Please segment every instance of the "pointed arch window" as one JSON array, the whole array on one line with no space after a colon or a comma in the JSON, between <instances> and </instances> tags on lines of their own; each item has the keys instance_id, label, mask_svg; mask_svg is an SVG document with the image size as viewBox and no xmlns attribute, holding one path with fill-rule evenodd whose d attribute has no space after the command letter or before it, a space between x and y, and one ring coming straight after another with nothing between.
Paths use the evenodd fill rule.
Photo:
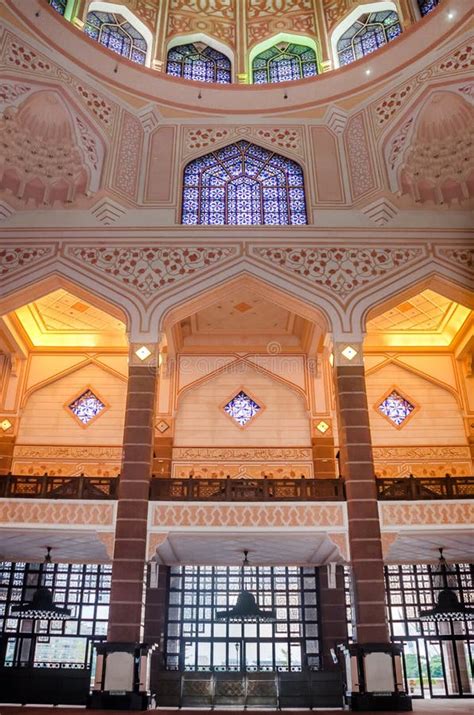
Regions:
<instances>
[{"instance_id":1,"label":"pointed arch window","mask_svg":"<svg viewBox=\"0 0 474 715\"><path fill-rule=\"evenodd\" d=\"M424 16L434 10L439 3L439 0L418 0L418 5L421 15Z\"/></svg>"},{"instance_id":2,"label":"pointed arch window","mask_svg":"<svg viewBox=\"0 0 474 715\"><path fill-rule=\"evenodd\" d=\"M316 53L313 48L300 44L285 42L280 42L256 55L252 63L252 73L253 83L275 83L301 79L316 76L318 72Z\"/></svg>"},{"instance_id":3,"label":"pointed arch window","mask_svg":"<svg viewBox=\"0 0 474 715\"><path fill-rule=\"evenodd\" d=\"M110 12L92 11L87 14L84 30L89 37L99 42L110 50L134 62L145 65L147 53L147 42L139 31L124 17L117 13Z\"/></svg>"},{"instance_id":4,"label":"pointed arch window","mask_svg":"<svg viewBox=\"0 0 474 715\"><path fill-rule=\"evenodd\" d=\"M231 83L232 79L231 72L231 61L224 54L202 42L196 42L173 47L168 51L167 62L167 74L177 77L211 83Z\"/></svg>"},{"instance_id":5,"label":"pointed arch window","mask_svg":"<svg viewBox=\"0 0 474 715\"><path fill-rule=\"evenodd\" d=\"M379 12L366 13L360 16L343 34L337 42L337 51L340 66L344 66L373 52L400 35L402 31L398 15L395 11L388 10Z\"/></svg>"},{"instance_id":6,"label":"pointed arch window","mask_svg":"<svg viewBox=\"0 0 474 715\"><path fill-rule=\"evenodd\" d=\"M302 225L307 224L303 171L296 162L257 145L242 140L194 160L187 165L184 172L182 223L190 225Z\"/></svg>"}]
</instances>

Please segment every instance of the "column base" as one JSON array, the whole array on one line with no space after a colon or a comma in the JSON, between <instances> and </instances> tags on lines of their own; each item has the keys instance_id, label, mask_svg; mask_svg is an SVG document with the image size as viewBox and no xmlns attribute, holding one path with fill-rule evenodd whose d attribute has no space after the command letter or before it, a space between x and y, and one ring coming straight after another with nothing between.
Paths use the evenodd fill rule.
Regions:
<instances>
[{"instance_id":1,"label":"column base","mask_svg":"<svg viewBox=\"0 0 474 715\"><path fill-rule=\"evenodd\" d=\"M404 686L401 660L402 646L390 643L370 643L368 644L357 644L341 645L337 648L342 659L343 671L345 679L345 699L352 711L399 711L403 712L412 711L412 699L406 692Z\"/></svg>"},{"instance_id":2,"label":"column base","mask_svg":"<svg viewBox=\"0 0 474 715\"><path fill-rule=\"evenodd\" d=\"M148 645L143 644L119 642L107 642L94 645L97 652L97 659L95 679L93 688L87 702L87 708L92 709L117 710L147 710L150 702L149 679L149 662L152 650Z\"/></svg>"}]
</instances>

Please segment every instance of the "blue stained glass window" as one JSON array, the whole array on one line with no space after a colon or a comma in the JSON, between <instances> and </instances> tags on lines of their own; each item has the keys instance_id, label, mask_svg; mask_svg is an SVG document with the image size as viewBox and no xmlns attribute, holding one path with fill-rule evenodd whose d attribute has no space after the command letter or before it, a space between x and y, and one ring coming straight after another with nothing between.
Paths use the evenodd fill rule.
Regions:
<instances>
[{"instance_id":1,"label":"blue stained glass window","mask_svg":"<svg viewBox=\"0 0 474 715\"><path fill-rule=\"evenodd\" d=\"M318 72L316 55L313 49L303 45L285 42L281 42L265 50L256 56L252 63L252 71L253 83L272 83L289 81L316 76Z\"/></svg>"},{"instance_id":2,"label":"blue stained glass window","mask_svg":"<svg viewBox=\"0 0 474 715\"><path fill-rule=\"evenodd\" d=\"M167 58L167 74L188 79L211 83L231 83L231 62L224 54L200 42L196 42L190 44L180 45L169 50Z\"/></svg>"},{"instance_id":3,"label":"blue stained glass window","mask_svg":"<svg viewBox=\"0 0 474 715\"><path fill-rule=\"evenodd\" d=\"M303 172L296 162L247 141L242 140L195 159L187 165L184 172L182 223L192 225L307 225Z\"/></svg>"},{"instance_id":4,"label":"blue stained glass window","mask_svg":"<svg viewBox=\"0 0 474 715\"><path fill-rule=\"evenodd\" d=\"M84 30L89 37L99 42L109 49L126 58L140 64L145 64L146 60L147 47L147 43L143 36L120 14L94 11L88 13L85 25Z\"/></svg>"},{"instance_id":5,"label":"blue stained glass window","mask_svg":"<svg viewBox=\"0 0 474 715\"><path fill-rule=\"evenodd\" d=\"M348 64L371 53L400 35L402 31L397 12L393 11L370 12L360 16L356 21L340 38L337 43L338 58L341 66Z\"/></svg>"},{"instance_id":6,"label":"blue stained glass window","mask_svg":"<svg viewBox=\"0 0 474 715\"><path fill-rule=\"evenodd\" d=\"M412 404L395 390L393 390L380 404L378 408L380 412L390 419L395 425L400 426L408 417L415 408Z\"/></svg>"},{"instance_id":7,"label":"blue stained glass window","mask_svg":"<svg viewBox=\"0 0 474 715\"><path fill-rule=\"evenodd\" d=\"M430 12L439 4L439 0L418 0L418 4L420 11L421 15L424 16Z\"/></svg>"},{"instance_id":8,"label":"blue stained glass window","mask_svg":"<svg viewBox=\"0 0 474 715\"><path fill-rule=\"evenodd\" d=\"M53 9L55 9L59 14L64 15L65 13L68 2L68 0L49 0L49 3Z\"/></svg>"},{"instance_id":9,"label":"blue stained glass window","mask_svg":"<svg viewBox=\"0 0 474 715\"><path fill-rule=\"evenodd\" d=\"M244 392L242 390L224 406L224 411L238 423L242 427L249 423L261 408L261 407Z\"/></svg>"},{"instance_id":10,"label":"blue stained glass window","mask_svg":"<svg viewBox=\"0 0 474 715\"><path fill-rule=\"evenodd\" d=\"M79 420L85 425L99 415L105 407L104 403L89 389L86 389L81 395L68 405L68 407Z\"/></svg>"}]
</instances>

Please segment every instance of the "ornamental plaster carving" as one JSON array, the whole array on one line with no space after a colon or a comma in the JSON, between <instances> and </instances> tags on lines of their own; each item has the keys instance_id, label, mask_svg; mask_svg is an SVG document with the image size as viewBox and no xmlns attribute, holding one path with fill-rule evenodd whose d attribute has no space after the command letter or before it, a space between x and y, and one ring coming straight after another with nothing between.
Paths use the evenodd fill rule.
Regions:
<instances>
[{"instance_id":1,"label":"ornamental plaster carving","mask_svg":"<svg viewBox=\"0 0 474 715\"><path fill-rule=\"evenodd\" d=\"M345 562L349 562L349 546L348 541L347 534L343 532L339 533L335 533L331 532L328 537L335 545L338 548L340 555Z\"/></svg>"},{"instance_id":2,"label":"ornamental plaster carving","mask_svg":"<svg viewBox=\"0 0 474 715\"><path fill-rule=\"evenodd\" d=\"M379 503L379 511L382 527L429 526L437 527L441 525L466 525L471 527L474 520L474 503L467 501L443 501L439 502L415 502L393 503Z\"/></svg>"},{"instance_id":3,"label":"ornamental plaster carving","mask_svg":"<svg viewBox=\"0 0 474 715\"><path fill-rule=\"evenodd\" d=\"M247 0L248 16L250 19L281 14L285 14L293 12L312 11L313 7L313 0Z\"/></svg>"},{"instance_id":4,"label":"ornamental plaster carving","mask_svg":"<svg viewBox=\"0 0 474 715\"><path fill-rule=\"evenodd\" d=\"M202 527L227 528L253 528L257 527L280 528L326 528L345 527L345 504L326 504L322 505L312 504L285 505L261 504L257 505L235 504L177 504L155 503L150 506L152 527L175 529Z\"/></svg>"},{"instance_id":5,"label":"ornamental plaster carving","mask_svg":"<svg viewBox=\"0 0 474 715\"><path fill-rule=\"evenodd\" d=\"M0 139L3 145L2 173L0 187L24 202L32 201L36 204L52 204L56 201L70 204L78 197L87 195L91 189L91 174L99 171L97 146L83 130L78 141L72 118L66 105L56 91L42 90L31 94L17 107L9 105L0 117Z\"/></svg>"},{"instance_id":6,"label":"ornamental plaster carving","mask_svg":"<svg viewBox=\"0 0 474 715\"><path fill-rule=\"evenodd\" d=\"M278 448L262 447L258 448L210 447L174 447L173 452L173 460L221 460L225 461L242 460L250 461L289 460L298 460L305 461L312 458L312 452L311 448Z\"/></svg>"},{"instance_id":7,"label":"ornamental plaster carving","mask_svg":"<svg viewBox=\"0 0 474 715\"><path fill-rule=\"evenodd\" d=\"M371 159L372 152L367 133L364 112L360 112L348 120L347 125L344 131L344 138L346 149L351 188L353 199L357 200L371 192L376 188L376 181L374 173L374 169Z\"/></svg>"},{"instance_id":8,"label":"ornamental plaster carving","mask_svg":"<svg viewBox=\"0 0 474 715\"><path fill-rule=\"evenodd\" d=\"M67 253L71 258L116 281L127 286L146 299L151 299L159 292L215 265L237 255L237 249L233 247L179 247L174 248L154 247L118 248L94 247L80 248L72 246L67 248Z\"/></svg>"},{"instance_id":9,"label":"ornamental plaster carving","mask_svg":"<svg viewBox=\"0 0 474 715\"><path fill-rule=\"evenodd\" d=\"M419 202L431 201L436 204L451 203L461 203L474 195L474 160L472 151L474 118L474 109L465 99L451 91L442 90L433 93L428 99L412 124L408 119L393 142L390 150L389 167L393 172L398 166L398 187L401 194L409 194L414 201Z\"/></svg>"},{"instance_id":10,"label":"ornamental plaster carving","mask_svg":"<svg viewBox=\"0 0 474 715\"><path fill-rule=\"evenodd\" d=\"M15 213L15 210L6 202L2 200L0 200L0 221L6 220L8 218Z\"/></svg>"},{"instance_id":11,"label":"ornamental plaster carving","mask_svg":"<svg viewBox=\"0 0 474 715\"><path fill-rule=\"evenodd\" d=\"M453 264L457 267L461 266L472 273L474 266L474 249L457 247L455 248L450 248L438 247L435 252L442 257L446 261Z\"/></svg>"},{"instance_id":12,"label":"ornamental plaster carving","mask_svg":"<svg viewBox=\"0 0 474 715\"><path fill-rule=\"evenodd\" d=\"M97 536L104 545L108 556L111 561L114 555L115 539L115 533L112 531L97 531Z\"/></svg>"},{"instance_id":13,"label":"ornamental plaster carving","mask_svg":"<svg viewBox=\"0 0 474 715\"><path fill-rule=\"evenodd\" d=\"M455 476L469 476L472 472L472 465L469 446L450 446L380 447L373 447L374 470L377 477L402 478L412 474L418 477L443 477L447 474Z\"/></svg>"},{"instance_id":14,"label":"ornamental plaster carving","mask_svg":"<svg viewBox=\"0 0 474 715\"><path fill-rule=\"evenodd\" d=\"M57 254L57 246L53 245L38 247L16 247L0 248L0 275L3 276L22 270L25 268L49 259Z\"/></svg>"},{"instance_id":15,"label":"ornamental plaster carving","mask_svg":"<svg viewBox=\"0 0 474 715\"><path fill-rule=\"evenodd\" d=\"M45 474L52 476L79 476L83 474L93 477L111 477L116 476L120 473L122 454L122 447L67 446L21 445L16 445L14 449L12 470L16 475L33 476L41 476Z\"/></svg>"},{"instance_id":16,"label":"ornamental plaster carving","mask_svg":"<svg viewBox=\"0 0 474 715\"><path fill-rule=\"evenodd\" d=\"M384 197L382 197L370 203L362 208L361 212L374 222L377 226L382 227L391 222L397 214L398 210L389 200Z\"/></svg>"},{"instance_id":17,"label":"ornamental plaster carving","mask_svg":"<svg viewBox=\"0 0 474 715\"><path fill-rule=\"evenodd\" d=\"M235 20L235 0L197 0L193 4L185 0L171 0L168 16L168 24L167 33L169 37L191 33L201 33L215 37L231 46L235 46L236 33Z\"/></svg>"},{"instance_id":18,"label":"ornamental plaster carving","mask_svg":"<svg viewBox=\"0 0 474 715\"><path fill-rule=\"evenodd\" d=\"M0 64L12 71L21 73L23 82L26 74L30 74L37 79L51 78L72 88L81 103L92 116L97 119L104 130L109 135L113 132L118 106L106 99L95 90L80 82L61 67L57 65L44 55L35 50L27 43L16 37L7 31L4 35L3 49L0 53Z\"/></svg>"},{"instance_id":19,"label":"ornamental plaster carving","mask_svg":"<svg viewBox=\"0 0 474 715\"><path fill-rule=\"evenodd\" d=\"M258 143L263 143L269 148L275 150L279 149L289 151L302 157L304 156L304 140L302 127L288 126L234 126L188 127L184 128L183 159L197 154L196 150L200 150L208 148L211 150L244 137L250 141L254 140Z\"/></svg>"},{"instance_id":20,"label":"ornamental plaster carving","mask_svg":"<svg viewBox=\"0 0 474 715\"><path fill-rule=\"evenodd\" d=\"M81 502L70 502L41 500L7 499L0 501L0 523L5 524L45 525L66 526L76 525L81 526L114 526L115 518L115 504L97 503L93 501Z\"/></svg>"},{"instance_id":21,"label":"ornamental plaster carving","mask_svg":"<svg viewBox=\"0 0 474 715\"><path fill-rule=\"evenodd\" d=\"M368 248L364 249L330 248L308 248L296 247L290 248L278 248L256 247L251 249L253 254L261 260L286 272L297 274L309 282L320 286L343 300L362 287L379 279L387 274L406 267L423 257L423 248Z\"/></svg>"},{"instance_id":22,"label":"ornamental plaster carving","mask_svg":"<svg viewBox=\"0 0 474 715\"><path fill-rule=\"evenodd\" d=\"M126 214L126 209L119 203L107 197L108 198L102 198L92 207L90 213L96 218L98 222L104 226L108 226L113 224Z\"/></svg>"},{"instance_id":23,"label":"ornamental plaster carving","mask_svg":"<svg viewBox=\"0 0 474 715\"><path fill-rule=\"evenodd\" d=\"M348 5L347 0L323 0L323 5L328 31L332 30L335 26L346 13Z\"/></svg>"},{"instance_id":24,"label":"ornamental plaster carving","mask_svg":"<svg viewBox=\"0 0 474 715\"><path fill-rule=\"evenodd\" d=\"M147 560L149 561L156 557L158 549L168 538L168 532L162 533L148 533L147 552Z\"/></svg>"},{"instance_id":25,"label":"ornamental plaster carving","mask_svg":"<svg viewBox=\"0 0 474 715\"><path fill-rule=\"evenodd\" d=\"M206 15L229 19L234 19L235 15L235 0L193 0L193 3L188 0L170 0L169 8L170 12L179 12L183 11L199 15Z\"/></svg>"},{"instance_id":26,"label":"ornamental plaster carving","mask_svg":"<svg viewBox=\"0 0 474 715\"><path fill-rule=\"evenodd\" d=\"M130 199L136 199L137 194L140 165L142 156L143 138L143 128L140 121L128 112L124 112L122 122L120 133L120 139L116 159L116 169L113 183L114 187Z\"/></svg>"},{"instance_id":27,"label":"ornamental plaster carving","mask_svg":"<svg viewBox=\"0 0 474 715\"><path fill-rule=\"evenodd\" d=\"M287 462L239 462L235 463L229 462L173 462L172 469L172 478L187 478L191 475L195 478L212 479L224 479L228 477L232 479L261 479L265 477L272 479L287 479L310 478L314 477L312 461L295 463Z\"/></svg>"},{"instance_id":28,"label":"ornamental plaster carving","mask_svg":"<svg viewBox=\"0 0 474 715\"><path fill-rule=\"evenodd\" d=\"M11 104L20 97L32 90L31 85L24 84L13 81L5 81L0 83L0 104Z\"/></svg>"},{"instance_id":29,"label":"ornamental plaster carving","mask_svg":"<svg viewBox=\"0 0 474 715\"><path fill-rule=\"evenodd\" d=\"M388 121L402 110L414 93L431 80L443 76L447 77L464 72L471 72L474 59L474 52L472 44L464 42L457 48L446 54L442 59L437 61L408 80L404 82L371 105L376 132L381 133ZM470 89L466 86L459 90L463 95L470 94Z\"/></svg>"}]
</instances>

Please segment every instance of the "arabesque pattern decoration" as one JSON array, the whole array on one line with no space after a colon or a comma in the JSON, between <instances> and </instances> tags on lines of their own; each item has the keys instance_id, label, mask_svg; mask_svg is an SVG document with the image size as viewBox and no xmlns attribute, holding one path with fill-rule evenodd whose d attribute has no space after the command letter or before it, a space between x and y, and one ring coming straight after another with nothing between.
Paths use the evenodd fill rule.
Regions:
<instances>
[{"instance_id":1,"label":"arabesque pattern decoration","mask_svg":"<svg viewBox=\"0 0 474 715\"><path fill-rule=\"evenodd\" d=\"M438 502L396 503L379 503L379 510L382 528L387 527L420 526L459 525L466 525L471 526L474 521L474 504L467 501L436 501Z\"/></svg>"},{"instance_id":2,"label":"arabesque pattern decoration","mask_svg":"<svg viewBox=\"0 0 474 715\"><path fill-rule=\"evenodd\" d=\"M67 526L76 525L80 526L84 525L113 526L115 519L115 504L89 501L85 503L71 501L67 503L43 500L8 499L0 502L0 523L6 524L45 525L58 525Z\"/></svg>"},{"instance_id":3,"label":"arabesque pattern decoration","mask_svg":"<svg viewBox=\"0 0 474 715\"><path fill-rule=\"evenodd\" d=\"M420 248L369 248L365 249L329 248L305 248L301 247L287 248L273 248L255 247L252 252L265 262L280 267L289 272L298 274L310 282L315 283L344 299L356 290L394 270L404 267L421 258L424 250Z\"/></svg>"},{"instance_id":4,"label":"arabesque pattern decoration","mask_svg":"<svg viewBox=\"0 0 474 715\"><path fill-rule=\"evenodd\" d=\"M469 446L447 446L377 447L373 447L374 469L377 477L405 477L411 474L417 477L443 477L447 474L454 476L469 476L472 472L472 465Z\"/></svg>"},{"instance_id":5,"label":"arabesque pattern decoration","mask_svg":"<svg viewBox=\"0 0 474 715\"><path fill-rule=\"evenodd\" d=\"M121 248L91 247L85 248L69 247L69 254L75 259L90 266L99 272L107 275L137 291L146 298L152 298L158 291L187 278L235 255L236 249L232 247L223 247L207 248L199 247L171 248L159 247Z\"/></svg>"},{"instance_id":6,"label":"arabesque pattern decoration","mask_svg":"<svg viewBox=\"0 0 474 715\"><path fill-rule=\"evenodd\" d=\"M56 253L55 246L34 247L16 247L0 248L0 275L4 275L15 272L43 260L51 257Z\"/></svg>"},{"instance_id":7,"label":"arabesque pattern decoration","mask_svg":"<svg viewBox=\"0 0 474 715\"><path fill-rule=\"evenodd\" d=\"M229 528L252 528L259 527L280 528L291 527L314 528L322 528L341 527L345 526L345 504L326 504L322 505L310 504L287 505L262 504L249 506L241 504L168 504L152 504L152 526L162 528L204 527Z\"/></svg>"}]
</instances>

